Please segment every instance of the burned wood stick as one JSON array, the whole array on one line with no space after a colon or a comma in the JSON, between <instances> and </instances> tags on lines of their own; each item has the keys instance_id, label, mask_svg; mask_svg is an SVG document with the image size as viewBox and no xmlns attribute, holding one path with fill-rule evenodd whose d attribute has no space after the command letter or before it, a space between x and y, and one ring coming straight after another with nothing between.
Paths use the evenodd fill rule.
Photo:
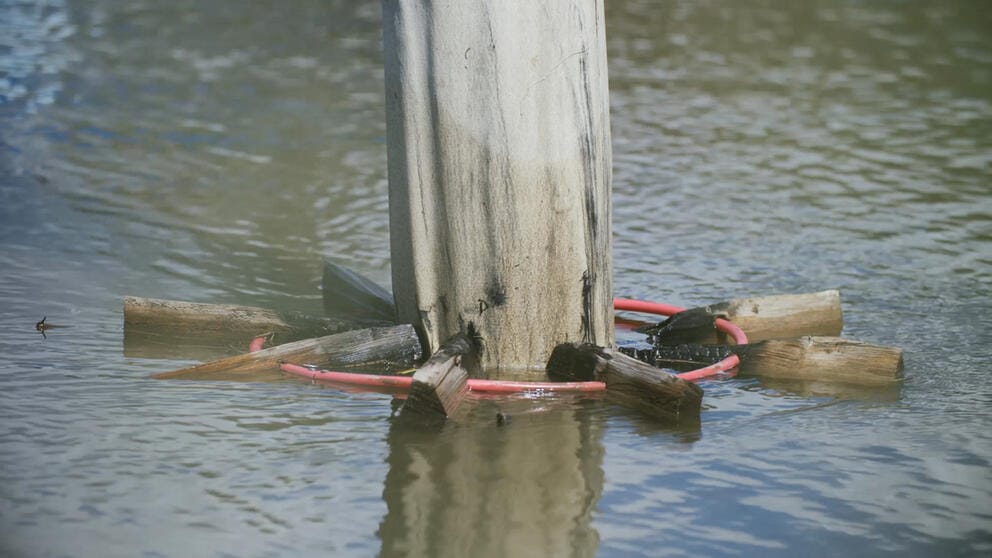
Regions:
<instances>
[{"instance_id":1,"label":"burned wood stick","mask_svg":"<svg viewBox=\"0 0 992 558\"><path fill-rule=\"evenodd\" d=\"M743 353L742 345L722 345L681 344L677 345L661 345L649 348L619 347L618 351L633 358L660 368L671 368L680 369L687 366L699 367L713 364L733 354Z\"/></svg>"},{"instance_id":2,"label":"burned wood stick","mask_svg":"<svg viewBox=\"0 0 992 558\"><path fill-rule=\"evenodd\" d=\"M465 334L458 334L448 340L414 373L412 386L402 412L403 414L416 413L434 418L447 418L453 414L468 390L467 381L469 374L478 371L478 346Z\"/></svg>"},{"instance_id":3,"label":"burned wood stick","mask_svg":"<svg viewBox=\"0 0 992 558\"><path fill-rule=\"evenodd\" d=\"M282 376L278 368L281 361L321 367L368 365L378 363L390 363L401 366L410 366L422 356L420 343L412 325L404 325L349 331L319 338L307 339L285 344L251 353L247 353L153 376L158 379L223 380L256 381Z\"/></svg>"},{"instance_id":4,"label":"burned wood stick","mask_svg":"<svg viewBox=\"0 0 992 558\"><path fill-rule=\"evenodd\" d=\"M587 344L564 343L557 346L549 359L546 370L551 379L566 381L603 381L607 384L606 396L609 401L641 412L670 424L698 423L703 392L698 386L616 351Z\"/></svg>"},{"instance_id":5,"label":"burned wood stick","mask_svg":"<svg viewBox=\"0 0 992 558\"><path fill-rule=\"evenodd\" d=\"M670 345L688 343L712 344L729 342L728 337L715 329L713 321L717 317L723 317L742 329L752 342L769 339L795 337L806 335L837 336L842 331L843 323L839 292L835 289L814 293L780 295L735 299L728 301L690 309L675 315L662 323L640 330L652 336L656 343Z\"/></svg>"},{"instance_id":6,"label":"burned wood stick","mask_svg":"<svg viewBox=\"0 0 992 558\"><path fill-rule=\"evenodd\" d=\"M803 379L863 385L884 385L899 381L902 370L902 352L899 348L874 345L858 341L826 336L807 336L798 338L765 340L743 345L701 345L689 344L669 346L664 345L646 349L620 348L621 352L639 360L658 367L678 367L685 364L708 365L734 354L740 357L739 371L743 374L792 379Z\"/></svg>"}]
</instances>

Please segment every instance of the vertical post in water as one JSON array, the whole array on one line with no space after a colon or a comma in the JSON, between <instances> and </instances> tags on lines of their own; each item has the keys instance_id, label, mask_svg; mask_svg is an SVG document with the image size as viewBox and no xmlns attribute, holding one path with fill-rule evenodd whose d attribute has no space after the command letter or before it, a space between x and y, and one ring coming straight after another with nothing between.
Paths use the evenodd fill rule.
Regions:
<instances>
[{"instance_id":1,"label":"vertical post in water","mask_svg":"<svg viewBox=\"0 0 992 558\"><path fill-rule=\"evenodd\" d=\"M433 352L447 337L462 332L482 337L482 367L542 368L555 345L566 341L613 345L611 233L611 158L605 30L602 0L383 0L387 132L393 288L400 319L415 324Z\"/></svg>"}]
</instances>

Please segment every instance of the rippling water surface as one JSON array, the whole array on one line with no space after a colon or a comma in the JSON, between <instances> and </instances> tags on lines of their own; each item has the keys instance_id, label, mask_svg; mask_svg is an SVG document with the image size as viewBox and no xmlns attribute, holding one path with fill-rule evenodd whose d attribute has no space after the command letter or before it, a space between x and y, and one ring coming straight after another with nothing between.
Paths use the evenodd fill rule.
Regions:
<instances>
[{"instance_id":1,"label":"rippling water surface","mask_svg":"<svg viewBox=\"0 0 992 558\"><path fill-rule=\"evenodd\" d=\"M0 556L207 556L366 555L455 556L985 555L992 553L992 391L986 378L992 338L992 14L982 2L607 2L615 172L616 294L694 305L742 295L841 289L847 336L905 348L906 381L894 390L868 390L738 379L707 383L702 427L674 432L595 400L480 400L472 420L434 432L411 432L393 420L390 396L341 392L291 380L271 383L152 382L148 375L188 363L123 355L121 298L124 294L317 311L321 256L331 256L386 285L389 261L378 2L337 1L224 3L97 0L0 1L0 480ZM46 314L50 322L72 326L40 336L32 325ZM501 428L492 419L498 409L515 417Z\"/></svg>"}]
</instances>

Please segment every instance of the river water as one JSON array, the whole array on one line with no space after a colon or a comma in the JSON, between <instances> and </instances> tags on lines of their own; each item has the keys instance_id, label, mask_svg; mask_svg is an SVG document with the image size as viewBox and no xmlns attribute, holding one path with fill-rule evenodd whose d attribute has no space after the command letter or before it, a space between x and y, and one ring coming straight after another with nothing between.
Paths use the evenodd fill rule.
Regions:
<instances>
[{"instance_id":1,"label":"river water","mask_svg":"<svg viewBox=\"0 0 992 558\"><path fill-rule=\"evenodd\" d=\"M983 2L607 2L615 176L615 294L694 306L739 296L841 289L847 337L905 348L905 382L893 389L871 390L739 378L702 384L706 394L700 428L669 430L598 400L477 400L472 419L439 431L415 432L395 421L389 395L343 392L290 379L269 383L152 382L147 376L192 362L124 355L121 297L128 294L316 312L322 256L330 256L386 285L390 281L379 3L358 1L218 2L127 0L2 0L0 15L0 556L796 556L972 556L992 554L992 388L987 378L992 335L992 13ZM40 335L32 326L42 317L67 327ZM493 419L497 409L515 418L500 428Z\"/></svg>"}]
</instances>

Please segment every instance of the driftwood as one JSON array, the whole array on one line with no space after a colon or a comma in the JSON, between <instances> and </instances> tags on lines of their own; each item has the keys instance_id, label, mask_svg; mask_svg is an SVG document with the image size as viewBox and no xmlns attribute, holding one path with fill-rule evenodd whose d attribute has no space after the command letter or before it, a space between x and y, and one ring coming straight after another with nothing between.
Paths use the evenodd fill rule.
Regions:
<instances>
[{"instance_id":1,"label":"driftwood","mask_svg":"<svg viewBox=\"0 0 992 558\"><path fill-rule=\"evenodd\" d=\"M312 365L320 367L365 366L381 363L389 363L400 366L409 367L422 356L420 343L412 326L408 325L394 326L351 331L313 339L307 339L285 344L251 353L247 353L153 376L158 379L222 380L258 381L279 377L278 366L281 361Z\"/></svg>"},{"instance_id":2,"label":"driftwood","mask_svg":"<svg viewBox=\"0 0 992 558\"><path fill-rule=\"evenodd\" d=\"M597 380L607 384L606 397L609 401L641 412L670 424L698 422L703 392L698 386L616 351L587 344L559 344L554 350L547 364L547 373L552 379L567 381L582 381Z\"/></svg>"},{"instance_id":3,"label":"driftwood","mask_svg":"<svg viewBox=\"0 0 992 558\"><path fill-rule=\"evenodd\" d=\"M268 332L302 335L315 333L325 335L376 325L387 325L383 319L346 319L319 317L297 312L282 313L257 307L221 304L211 304L127 296L124 299L124 323L126 328L145 329L158 331L175 330L203 335L237 332L253 335Z\"/></svg>"},{"instance_id":4,"label":"driftwood","mask_svg":"<svg viewBox=\"0 0 992 558\"><path fill-rule=\"evenodd\" d=\"M834 337L814 337L768 340L746 345L739 370L742 374L802 380L815 380L869 386L887 385L901 380L903 367L902 350L898 348L874 345L862 342Z\"/></svg>"},{"instance_id":5,"label":"driftwood","mask_svg":"<svg viewBox=\"0 0 992 558\"><path fill-rule=\"evenodd\" d=\"M724 317L743 330L751 342L773 339L811 335L836 336L840 334L843 324L840 296L838 290L827 290L823 292L742 298L690 309L676 315L662 323L641 330L655 337L658 344L698 343L703 344L726 343L730 341L727 335L717 331L713 324L713 317Z\"/></svg>"},{"instance_id":6,"label":"driftwood","mask_svg":"<svg viewBox=\"0 0 992 558\"><path fill-rule=\"evenodd\" d=\"M452 415L468 391L467 382L469 374L478 371L478 351L475 344L467 335L459 334L449 339L414 373L412 386L403 409L403 414L416 413L433 418L446 418Z\"/></svg>"},{"instance_id":7,"label":"driftwood","mask_svg":"<svg viewBox=\"0 0 992 558\"><path fill-rule=\"evenodd\" d=\"M797 338L765 340L743 345L691 345L659 346L648 349L620 348L623 353L657 367L682 369L695 368L713 363L735 353L742 359L738 370L745 374L799 380L812 380L873 386L893 383L901 379L902 353L900 348L881 346L834 337L806 336Z\"/></svg>"},{"instance_id":8,"label":"driftwood","mask_svg":"<svg viewBox=\"0 0 992 558\"><path fill-rule=\"evenodd\" d=\"M252 337L270 333L274 342L282 343L374 326L391 325L382 319L342 318L316 317L297 312L281 313L257 307L221 304L210 304L128 296L124 298L124 348L126 356L150 358L194 358L197 354L226 352L220 349L235 347L235 352L243 351Z\"/></svg>"}]
</instances>

